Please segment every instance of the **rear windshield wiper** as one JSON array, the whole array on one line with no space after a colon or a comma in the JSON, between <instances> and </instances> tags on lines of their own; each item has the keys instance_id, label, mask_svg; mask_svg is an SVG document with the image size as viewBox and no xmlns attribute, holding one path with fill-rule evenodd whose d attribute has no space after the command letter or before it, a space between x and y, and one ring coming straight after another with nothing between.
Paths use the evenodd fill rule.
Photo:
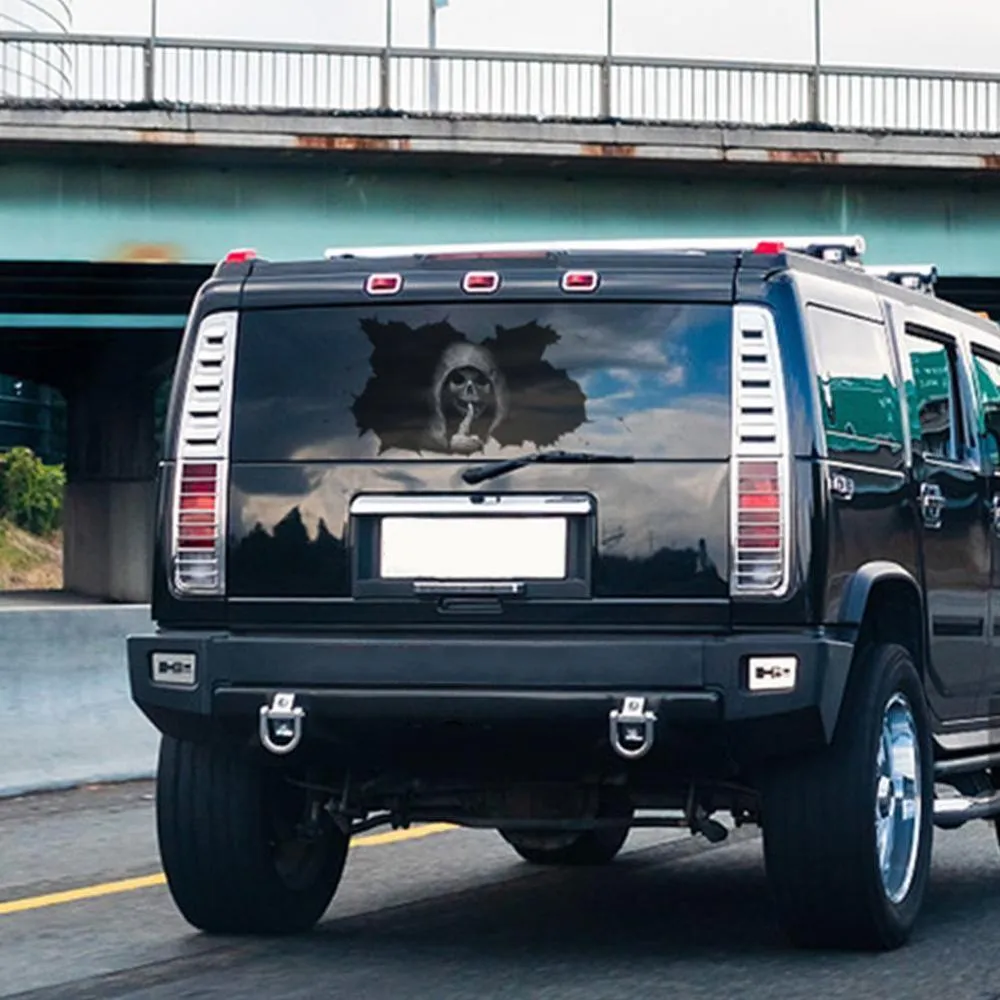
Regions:
<instances>
[{"instance_id":1,"label":"rear windshield wiper","mask_svg":"<svg viewBox=\"0 0 1000 1000\"><path fill-rule=\"evenodd\" d=\"M628 456L598 453L553 450L535 452L519 457L478 466L465 470L462 475L463 481L471 486L522 468L532 464L547 463L582 464L627 464L635 461L634 456Z\"/></svg>"}]
</instances>

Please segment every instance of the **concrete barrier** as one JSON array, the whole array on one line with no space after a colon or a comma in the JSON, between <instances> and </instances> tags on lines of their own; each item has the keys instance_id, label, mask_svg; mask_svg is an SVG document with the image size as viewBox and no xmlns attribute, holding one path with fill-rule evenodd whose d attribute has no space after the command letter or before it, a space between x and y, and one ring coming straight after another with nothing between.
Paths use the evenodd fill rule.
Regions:
<instances>
[{"instance_id":1,"label":"concrete barrier","mask_svg":"<svg viewBox=\"0 0 1000 1000\"><path fill-rule=\"evenodd\" d=\"M154 773L159 735L129 699L125 635L150 628L149 608L142 605L105 605L62 597L7 595L0 600L0 797L96 782L149 778Z\"/></svg>"}]
</instances>

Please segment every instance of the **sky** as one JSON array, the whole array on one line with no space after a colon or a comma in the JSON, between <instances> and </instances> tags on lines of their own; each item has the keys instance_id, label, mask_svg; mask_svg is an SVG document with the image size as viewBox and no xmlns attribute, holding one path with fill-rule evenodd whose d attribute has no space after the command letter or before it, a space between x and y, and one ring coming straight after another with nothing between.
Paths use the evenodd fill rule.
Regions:
<instances>
[{"instance_id":1,"label":"sky","mask_svg":"<svg viewBox=\"0 0 1000 1000\"><path fill-rule=\"evenodd\" d=\"M823 0L824 61L841 64L1000 72L1000 3L993 0L835 0ZM813 59L813 0L615 0L615 53L624 55L804 62ZM385 37L385 0L158 0L159 31L163 36L382 45ZM603 51L605 43L605 0L452 0L439 15L439 46L450 48L590 53ZM151 0L72 0L75 32L141 35L149 29ZM395 43L406 46L425 45L428 0L393 0Z\"/></svg>"}]
</instances>

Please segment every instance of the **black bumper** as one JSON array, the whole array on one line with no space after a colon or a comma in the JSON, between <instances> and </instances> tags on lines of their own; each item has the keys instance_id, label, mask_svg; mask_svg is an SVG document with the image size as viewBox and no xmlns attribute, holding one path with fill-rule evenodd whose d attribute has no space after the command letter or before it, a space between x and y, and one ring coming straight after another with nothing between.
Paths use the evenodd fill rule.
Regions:
<instances>
[{"instance_id":1,"label":"black bumper","mask_svg":"<svg viewBox=\"0 0 1000 1000\"><path fill-rule=\"evenodd\" d=\"M158 634L133 636L127 642L133 700L161 731L180 738L202 738L222 728L252 736L260 708L278 692L291 692L306 711L305 740L331 738L363 728L366 735L421 724L524 724L580 726L597 733L607 730L608 715L628 695L644 695L660 726L721 730L766 752L830 740L846 685L852 646L815 631L687 637L643 636L400 637L286 636L167 631ZM798 683L792 692L750 693L747 686L747 658L752 655L794 655L798 660ZM151 669L153 653L195 654L195 682L187 688L153 681Z\"/></svg>"}]
</instances>

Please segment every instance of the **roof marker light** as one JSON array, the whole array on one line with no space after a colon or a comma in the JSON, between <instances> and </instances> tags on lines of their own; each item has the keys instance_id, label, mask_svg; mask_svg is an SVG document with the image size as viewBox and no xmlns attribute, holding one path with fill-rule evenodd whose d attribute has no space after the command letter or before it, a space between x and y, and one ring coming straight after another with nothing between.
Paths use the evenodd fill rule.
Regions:
<instances>
[{"instance_id":1,"label":"roof marker light","mask_svg":"<svg viewBox=\"0 0 1000 1000\"><path fill-rule=\"evenodd\" d=\"M224 259L226 264L235 264L246 263L255 260L258 256L256 250L247 248L235 249L227 253Z\"/></svg>"},{"instance_id":2,"label":"roof marker light","mask_svg":"<svg viewBox=\"0 0 1000 1000\"><path fill-rule=\"evenodd\" d=\"M467 273L463 278L462 287L464 292L471 294L489 294L495 292L500 286L500 276L497 272L473 271Z\"/></svg>"},{"instance_id":3,"label":"roof marker light","mask_svg":"<svg viewBox=\"0 0 1000 1000\"><path fill-rule=\"evenodd\" d=\"M600 281L598 273L594 271L568 271L563 274L561 281L561 287L564 292L591 292L596 290Z\"/></svg>"},{"instance_id":4,"label":"roof marker light","mask_svg":"<svg viewBox=\"0 0 1000 1000\"><path fill-rule=\"evenodd\" d=\"M400 292L403 286L403 277L399 274L372 274L366 280L365 289L368 295L377 296L393 295Z\"/></svg>"},{"instance_id":5,"label":"roof marker light","mask_svg":"<svg viewBox=\"0 0 1000 1000\"><path fill-rule=\"evenodd\" d=\"M759 254L766 254L773 255L783 253L787 247L784 242L773 240L762 240L755 246L754 253Z\"/></svg>"}]
</instances>

